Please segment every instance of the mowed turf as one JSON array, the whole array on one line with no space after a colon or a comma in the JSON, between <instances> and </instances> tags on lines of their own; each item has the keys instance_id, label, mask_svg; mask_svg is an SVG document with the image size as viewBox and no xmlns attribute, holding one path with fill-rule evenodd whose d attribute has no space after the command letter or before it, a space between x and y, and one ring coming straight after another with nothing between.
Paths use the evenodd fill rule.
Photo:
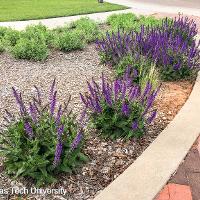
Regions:
<instances>
[{"instance_id":1,"label":"mowed turf","mask_svg":"<svg viewBox=\"0 0 200 200\"><path fill-rule=\"evenodd\" d=\"M124 9L127 7L114 4L106 3L98 3L98 0L0 0L0 21L11 21L22 20L39 19L56 17L67 16L92 13L98 12L102 12L116 10Z\"/></svg>"}]
</instances>

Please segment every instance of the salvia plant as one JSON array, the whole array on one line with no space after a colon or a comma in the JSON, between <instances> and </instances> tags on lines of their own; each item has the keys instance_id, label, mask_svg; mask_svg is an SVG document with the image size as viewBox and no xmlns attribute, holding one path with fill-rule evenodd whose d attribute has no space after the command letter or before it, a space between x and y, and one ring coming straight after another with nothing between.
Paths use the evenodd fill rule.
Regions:
<instances>
[{"instance_id":1,"label":"salvia plant","mask_svg":"<svg viewBox=\"0 0 200 200\"><path fill-rule=\"evenodd\" d=\"M57 105L57 92L55 89L55 79L50 89L48 104L44 104L40 90L35 85L36 94L29 103L28 106L24 103L21 92L19 92L13 87L13 94L16 100L17 105L19 109L19 115L17 118L7 110L4 118L7 122L7 126L1 132L0 138L1 150L1 155L5 156L4 165L6 170L9 175L15 178L20 177L30 177L35 181L37 186L54 182L56 181L56 175L62 172L70 173L88 159L81 151L84 139L83 130L79 124L75 121L75 117L68 108L69 101L63 105Z\"/></svg>"},{"instance_id":2,"label":"salvia plant","mask_svg":"<svg viewBox=\"0 0 200 200\"><path fill-rule=\"evenodd\" d=\"M180 79L191 75L199 69L200 49L199 51L200 42L196 43L194 37L196 34L195 24L187 19L179 17L173 21L164 19L161 26L152 27L146 26L148 27L141 26L140 32L134 32L134 31L127 33L119 30L117 33L113 33L111 34L107 33L106 38L97 41L97 48L102 61L114 65L118 63L124 56L139 54L145 57L152 62L155 63L161 73L161 78L168 80ZM186 34L188 36L186 39Z\"/></svg>"},{"instance_id":3,"label":"salvia plant","mask_svg":"<svg viewBox=\"0 0 200 200\"><path fill-rule=\"evenodd\" d=\"M162 25L161 27L162 31L166 31L169 35L171 34L175 36L180 35L182 36L183 40L188 41L189 43L195 39L193 38L197 35L198 31L196 24L194 20L190 19L186 16L186 17L179 15L179 17L175 17L174 19L170 19L166 18L163 20L162 21Z\"/></svg>"},{"instance_id":4,"label":"salvia plant","mask_svg":"<svg viewBox=\"0 0 200 200\"><path fill-rule=\"evenodd\" d=\"M159 87L153 91L151 83L147 82L145 87L142 91L141 87L136 84L132 84L132 80L129 75L132 68L128 67L124 76L123 79L117 79L112 82L107 81L103 74L102 75L100 84L96 83L93 79L91 83L88 82L88 93L84 94L80 94L81 99L84 105L84 110L81 117L88 116L84 119L88 119L92 126L96 128L103 137L108 137L114 139L121 137L127 139L133 137L139 137L143 135L146 124L150 124L156 116L156 110L152 107L159 90Z\"/></svg>"}]
</instances>

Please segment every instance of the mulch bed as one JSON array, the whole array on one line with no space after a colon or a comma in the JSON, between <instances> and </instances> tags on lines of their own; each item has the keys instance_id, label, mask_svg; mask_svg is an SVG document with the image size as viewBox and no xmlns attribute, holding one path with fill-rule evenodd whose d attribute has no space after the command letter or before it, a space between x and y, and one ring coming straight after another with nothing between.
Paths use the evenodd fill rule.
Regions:
<instances>
[{"instance_id":1,"label":"mulch bed","mask_svg":"<svg viewBox=\"0 0 200 200\"><path fill-rule=\"evenodd\" d=\"M144 136L139 139L134 139L127 141L119 139L115 141L101 139L93 129L87 137L84 151L89 157L89 162L72 175L61 174L59 179L59 183L46 187L49 188L57 188L62 187L67 190L66 196L56 195L28 195L27 199L47 199L51 200L55 199L84 200L92 199L102 190L118 176L129 166L133 163L136 158L142 154L142 153L168 124L174 117L183 105L189 96L193 87L193 83L188 81L182 81L178 82L167 82L162 84L161 91L157 100L154 106L158 109L158 114L153 124L147 127ZM65 100L61 98L67 98L70 92L72 95L72 106L75 112L80 111L81 107L79 97L79 92L84 92L86 89L86 80L91 80L92 76L97 81L103 71L108 77L112 77L113 73L107 66L99 65L99 61L97 53L93 45L89 45L84 51L77 51L66 54L59 52L53 52L45 63L20 60L16 60L5 54L0 55L0 65L1 69L0 73L2 78L0 81L0 115L2 116L4 108L8 108L14 112L16 111L11 93L11 87L16 86L29 98L34 84L43 88L43 92L47 94L51 82L55 76L58 80L59 100L61 102ZM1 165L0 182L0 188L25 187L29 188L33 186L31 181L22 179L18 182L10 179L4 174L3 168ZM16 199L16 196L2 195L0 199ZM2 122L2 118L0 117L0 122Z\"/></svg>"}]
</instances>

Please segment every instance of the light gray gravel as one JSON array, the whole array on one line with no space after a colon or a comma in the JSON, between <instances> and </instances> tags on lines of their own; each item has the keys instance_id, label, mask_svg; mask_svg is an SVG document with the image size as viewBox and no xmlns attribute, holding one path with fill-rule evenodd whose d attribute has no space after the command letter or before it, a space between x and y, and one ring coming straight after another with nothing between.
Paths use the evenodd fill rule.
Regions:
<instances>
[{"instance_id":1,"label":"light gray gravel","mask_svg":"<svg viewBox=\"0 0 200 200\"><path fill-rule=\"evenodd\" d=\"M0 116L0 120L2 120L2 115L5 108L10 108L8 109L14 110L16 106L13 98L12 93L11 87L14 86L18 89L24 93L24 97L30 96L34 91L33 85L36 85L44 91L44 95L48 95L49 88L54 78L56 78L57 82L58 94L58 98L61 102L68 99L70 93L72 96L71 107L76 111L80 107L79 92L84 92L87 86L86 84L86 80L91 80L92 76L93 77L98 80L103 71L107 76L111 76L111 71L106 66L100 65L98 57L97 52L94 45L89 45L82 51L77 51L70 53L55 52L51 53L47 61L43 62L32 62L24 60L15 60L10 56L6 54L0 55Z\"/></svg>"}]
</instances>

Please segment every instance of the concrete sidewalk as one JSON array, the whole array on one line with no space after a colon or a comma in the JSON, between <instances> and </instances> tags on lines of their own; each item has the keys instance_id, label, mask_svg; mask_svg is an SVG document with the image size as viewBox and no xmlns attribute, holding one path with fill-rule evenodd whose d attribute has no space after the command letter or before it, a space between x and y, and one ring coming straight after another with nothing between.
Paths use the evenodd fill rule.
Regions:
<instances>
[{"instance_id":1,"label":"concrete sidewalk","mask_svg":"<svg viewBox=\"0 0 200 200\"><path fill-rule=\"evenodd\" d=\"M187 8L187 3L184 3L180 4L180 2L185 2L182 0L178 0L178 2L174 1L152 0L105 0L108 2L123 5L130 7L134 10L144 12L153 12L151 13L157 12L172 13L179 14L177 13L185 14L189 15L200 16L200 1L198 0L193 0L191 1L194 1L193 5L190 1L190 5L188 2L188 6ZM197 2L198 1L199 1L199 3Z\"/></svg>"},{"instance_id":2,"label":"concrete sidewalk","mask_svg":"<svg viewBox=\"0 0 200 200\"><path fill-rule=\"evenodd\" d=\"M127 10L113 11L109 12L97 13L81 15L65 17L51 18L47 19L35 20L19 21L5 22L0 22L0 26L6 27L10 27L17 30L21 30L25 29L26 26L33 24L37 24L41 23L51 29L55 28L59 26L64 26L64 25L76 20L80 19L82 17L88 17L96 21L101 22L105 21L108 16L115 13L122 13L133 12L132 9L125 9Z\"/></svg>"}]
</instances>

